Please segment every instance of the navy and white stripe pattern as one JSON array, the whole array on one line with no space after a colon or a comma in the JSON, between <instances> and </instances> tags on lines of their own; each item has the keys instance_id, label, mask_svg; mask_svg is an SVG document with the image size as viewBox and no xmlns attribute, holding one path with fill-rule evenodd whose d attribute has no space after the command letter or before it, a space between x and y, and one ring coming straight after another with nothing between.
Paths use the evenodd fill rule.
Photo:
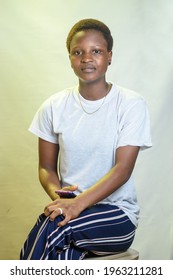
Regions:
<instances>
[{"instance_id":1,"label":"navy and white stripe pattern","mask_svg":"<svg viewBox=\"0 0 173 280\"><path fill-rule=\"evenodd\" d=\"M106 204L97 204L83 211L78 218L72 220L66 225L59 228L57 225L59 221L63 219L62 215L58 216L53 222L43 214L39 216L37 223L31 231L25 243L20 255L20 260L80 260L91 254L103 255L116 253L127 250L132 244L135 234L135 227L126 214L122 210L115 206Z\"/></svg>"}]
</instances>

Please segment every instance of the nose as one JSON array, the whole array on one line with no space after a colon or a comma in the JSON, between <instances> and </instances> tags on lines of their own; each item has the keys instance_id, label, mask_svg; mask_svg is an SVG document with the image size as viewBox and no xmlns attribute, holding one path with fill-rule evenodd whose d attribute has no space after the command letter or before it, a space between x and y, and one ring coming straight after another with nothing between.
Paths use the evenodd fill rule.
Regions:
<instances>
[{"instance_id":1,"label":"nose","mask_svg":"<svg viewBox=\"0 0 173 280\"><path fill-rule=\"evenodd\" d=\"M87 52L83 53L83 54L81 58L81 62L83 63L92 62L93 61L92 54L88 52Z\"/></svg>"}]
</instances>

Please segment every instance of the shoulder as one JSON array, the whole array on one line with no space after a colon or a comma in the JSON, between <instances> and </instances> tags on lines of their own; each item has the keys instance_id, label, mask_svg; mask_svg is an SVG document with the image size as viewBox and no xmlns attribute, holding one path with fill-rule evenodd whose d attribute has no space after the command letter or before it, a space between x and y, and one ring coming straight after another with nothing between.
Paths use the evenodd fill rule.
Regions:
<instances>
[{"instance_id":1,"label":"shoulder","mask_svg":"<svg viewBox=\"0 0 173 280\"><path fill-rule=\"evenodd\" d=\"M48 110L57 109L57 108L65 106L66 103L69 98L71 98L74 90L74 87L70 87L72 88L67 88L63 90L56 93L55 93L45 100L40 107L41 110Z\"/></svg>"},{"instance_id":2,"label":"shoulder","mask_svg":"<svg viewBox=\"0 0 173 280\"><path fill-rule=\"evenodd\" d=\"M74 90L74 87L70 87L72 88L67 88L63 90L56 93L55 93L48 98L44 103L48 103L51 104L49 103L53 104L60 103L67 100L69 98L70 94L72 94Z\"/></svg>"},{"instance_id":3,"label":"shoulder","mask_svg":"<svg viewBox=\"0 0 173 280\"><path fill-rule=\"evenodd\" d=\"M116 98L117 108L119 108L121 112L126 112L131 109L135 107L137 111L138 108L139 110L143 108L144 110L146 106L146 102L143 96L137 92L133 90L129 89L119 86L116 85L115 87L116 93Z\"/></svg>"},{"instance_id":4,"label":"shoulder","mask_svg":"<svg viewBox=\"0 0 173 280\"><path fill-rule=\"evenodd\" d=\"M138 101L139 100L144 101L144 97L142 95L135 91L130 89L125 88L121 86L117 86L116 84L115 88L116 86L116 90L119 97L121 101L128 102Z\"/></svg>"}]
</instances>

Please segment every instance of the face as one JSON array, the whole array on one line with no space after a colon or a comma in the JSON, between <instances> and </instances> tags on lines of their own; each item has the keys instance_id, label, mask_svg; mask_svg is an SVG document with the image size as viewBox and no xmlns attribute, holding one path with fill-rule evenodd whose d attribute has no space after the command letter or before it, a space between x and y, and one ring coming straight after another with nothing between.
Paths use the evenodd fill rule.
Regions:
<instances>
[{"instance_id":1,"label":"face","mask_svg":"<svg viewBox=\"0 0 173 280\"><path fill-rule=\"evenodd\" d=\"M106 78L105 75L108 66L111 61L112 55L112 51L108 52L107 47L107 43L101 32L94 30L88 30L86 31L81 31L75 34L71 42L70 47L70 53L69 58L70 56L71 67L73 68L74 72L79 79L84 82L88 82Z\"/></svg>"}]
</instances>

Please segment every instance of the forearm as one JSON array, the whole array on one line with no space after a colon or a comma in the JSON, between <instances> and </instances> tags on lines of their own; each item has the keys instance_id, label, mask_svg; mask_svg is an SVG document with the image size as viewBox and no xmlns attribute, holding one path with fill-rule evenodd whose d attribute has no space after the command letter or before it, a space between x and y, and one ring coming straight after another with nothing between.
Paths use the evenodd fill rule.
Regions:
<instances>
[{"instance_id":1,"label":"forearm","mask_svg":"<svg viewBox=\"0 0 173 280\"><path fill-rule=\"evenodd\" d=\"M40 167L39 168L39 179L41 184L45 190L48 195L49 195L52 200L59 198L59 197L55 192L55 190L60 189L61 187L60 181L58 177L58 175L55 171L44 169L46 168Z\"/></svg>"},{"instance_id":2,"label":"forearm","mask_svg":"<svg viewBox=\"0 0 173 280\"><path fill-rule=\"evenodd\" d=\"M50 204L45 208L45 215L50 217L52 221L58 216L60 212L59 208L63 210L64 220L59 223L59 226L63 226L68 223L72 219L78 217L81 212L85 209L101 201L116 191L129 179L132 173L139 150L139 147L131 146L127 146L125 147L121 147L117 149L116 154L115 166L104 176L87 190L72 199L58 199Z\"/></svg>"},{"instance_id":3,"label":"forearm","mask_svg":"<svg viewBox=\"0 0 173 280\"><path fill-rule=\"evenodd\" d=\"M109 173L100 180L94 185L86 191L79 195L73 199L59 199L53 202L46 207L44 212L46 216L49 216L52 221L60 214L60 209L62 209L64 216L64 220L58 223L58 226L63 226L69 222L70 220L75 218L79 216L79 215L83 210L100 201L111 194L112 192L117 190L128 178L127 172L120 172L118 166L117 166L113 168L112 168Z\"/></svg>"},{"instance_id":4,"label":"forearm","mask_svg":"<svg viewBox=\"0 0 173 280\"><path fill-rule=\"evenodd\" d=\"M121 147L117 149L116 156L116 163L114 167L104 176L97 182L87 190L81 194L76 198L81 206L82 211L83 210L88 207L95 204L100 201L101 201L110 195L114 192L124 184L125 184L130 177L133 171L139 150L139 147L131 146L124 146L126 147Z\"/></svg>"},{"instance_id":5,"label":"forearm","mask_svg":"<svg viewBox=\"0 0 173 280\"><path fill-rule=\"evenodd\" d=\"M76 197L76 198L80 204L83 210L92 205L93 205L109 196L125 183L129 178L131 174L125 169L118 165L116 165L103 177L95 184L92 186L87 190L81 194Z\"/></svg>"}]
</instances>

